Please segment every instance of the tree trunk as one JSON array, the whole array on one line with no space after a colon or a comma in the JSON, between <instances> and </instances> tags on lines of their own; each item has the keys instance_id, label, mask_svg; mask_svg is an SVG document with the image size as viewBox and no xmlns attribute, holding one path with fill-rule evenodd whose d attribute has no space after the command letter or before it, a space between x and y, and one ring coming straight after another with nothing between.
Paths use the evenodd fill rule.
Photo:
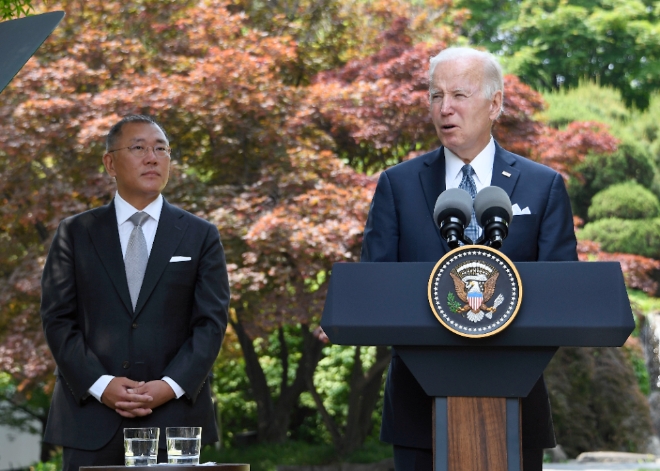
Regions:
<instances>
[{"instance_id":1,"label":"tree trunk","mask_svg":"<svg viewBox=\"0 0 660 471\"><path fill-rule=\"evenodd\" d=\"M382 385L383 373L388 366L390 361L389 347L378 346L376 352L376 359L373 366L364 374L360 354L360 347L357 347L351 376L347 424L340 453L345 456L362 446L371 431L373 424L371 416L379 398Z\"/></svg>"},{"instance_id":2,"label":"tree trunk","mask_svg":"<svg viewBox=\"0 0 660 471\"><path fill-rule=\"evenodd\" d=\"M292 383L288 385L289 356L288 347L285 340L283 330L280 326L278 334L280 342L280 360L282 364L282 374L280 382L280 396L273 402L273 395L268 387L265 374L259 362L252 339L248 336L242 323L237 319L230 321L236 333L243 352L247 374L257 406L257 438L259 442L280 443L286 440L292 412L300 396L306 389L322 354L323 343L313 336L307 324L301 324L300 328L303 339L301 358L297 366L295 378Z\"/></svg>"},{"instance_id":3,"label":"tree trunk","mask_svg":"<svg viewBox=\"0 0 660 471\"><path fill-rule=\"evenodd\" d=\"M324 405L314 385L310 380L308 386L316 405L333 440L333 444L339 456L343 458L363 445L373 426L371 416L379 397L382 384L383 373L389 364L390 360L389 348L380 346L376 351L376 360L366 373L364 373L361 355L361 347L356 347L354 355L354 362L351 371L349 386L350 386L346 424L343 435L340 427L328 412Z\"/></svg>"}]
</instances>

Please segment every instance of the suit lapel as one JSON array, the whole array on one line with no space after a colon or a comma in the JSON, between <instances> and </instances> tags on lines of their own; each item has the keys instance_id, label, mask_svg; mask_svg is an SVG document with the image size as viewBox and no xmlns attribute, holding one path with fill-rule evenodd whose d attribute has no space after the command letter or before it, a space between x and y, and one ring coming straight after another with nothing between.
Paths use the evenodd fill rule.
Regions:
<instances>
[{"instance_id":1,"label":"suit lapel","mask_svg":"<svg viewBox=\"0 0 660 471\"><path fill-rule=\"evenodd\" d=\"M116 213L113 200L110 204L93 211L96 218L93 223L88 228L91 239L97 253L115 288L129 313L133 312L126 277L125 268L122 253L118 230Z\"/></svg>"},{"instance_id":2,"label":"suit lapel","mask_svg":"<svg viewBox=\"0 0 660 471\"><path fill-rule=\"evenodd\" d=\"M491 186L497 186L505 190L510 199L520 174L520 172L514 166L515 160L512 154L500 147L496 142L496 149L493 167L493 172L491 182Z\"/></svg>"},{"instance_id":3,"label":"suit lapel","mask_svg":"<svg viewBox=\"0 0 660 471\"><path fill-rule=\"evenodd\" d=\"M438 197L445 189L445 167L444 148L437 149L435 154L430 157L429 161L425 163L419 174L420 179L429 212L433 215L436 201Z\"/></svg>"},{"instance_id":4,"label":"suit lapel","mask_svg":"<svg viewBox=\"0 0 660 471\"><path fill-rule=\"evenodd\" d=\"M172 206L164 200L159 221L157 230L148 262L145 274L134 313L134 317L138 316L152 292L175 251L180 243L182 239L188 224L183 218L184 212Z\"/></svg>"},{"instance_id":5,"label":"suit lapel","mask_svg":"<svg viewBox=\"0 0 660 471\"><path fill-rule=\"evenodd\" d=\"M438 195L439 196L446 188L444 147L440 147L429 159L425 164L419 174L421 184L428 209L432 219ZM446 252L450 250L442 236L434 221L434 226L438 235Z\"/></svg>"}]
</instances>

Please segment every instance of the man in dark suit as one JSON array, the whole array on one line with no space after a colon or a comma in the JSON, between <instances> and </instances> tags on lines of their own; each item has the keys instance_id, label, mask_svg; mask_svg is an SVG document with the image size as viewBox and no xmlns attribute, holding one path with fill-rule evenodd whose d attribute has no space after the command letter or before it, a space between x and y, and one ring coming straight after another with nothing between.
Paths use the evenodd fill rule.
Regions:
<instances>
[{"instance_id":1,"label":"man in dark suit","mask_svg":"<svg viewBox=\"0 0 660 471\"><path fill-rule=\"evenodd\" d=\"M562 177L553 170L502 149L491 137L491 126L501 111L503 100L503 82L501 69L494 56L468 48L448 48L430 61L430 111L442 147L388 169L381 174L372 203L364 234L362 262L408 262L437 261L450 250L432 220L436 198L447 188L476 186L477 191L489 185L499 186L507 192L514 206L514 216L501 251L514 261L544 261L577 260L571 208ZM394 352L386 384L381 439L394 445L396 471L432 471L432 403L396 352ZM543 448L556 446L546 387L542 376L526 399L522 400L523 444L524 471L542 470Z\"/></svg>"},{"instance_id":2,"label":"man in dark suit","mask_svg":"<svg viewBox=\"0 0 660 471\"><path fill-rule=\"evenodd\" d=\"M159 461L164 462L165 426L202 426L202 444L211 443L218 439L208 376L220 349L226 327L229 298L228 279L223 249L215 226L167 203L161 194L169 178L170 152L168 140L162 128L149 117L134 115L122 119L109 131L103 163L109 175L116 179L117 192L111 204L73 216L62 221L54 237L43 272L41 314L46 338L57 364L56 381L44 441L64 446L64 471L77 470L79 466L124 465L123 427L160 427Z\"/></svg>"}]
</instances>

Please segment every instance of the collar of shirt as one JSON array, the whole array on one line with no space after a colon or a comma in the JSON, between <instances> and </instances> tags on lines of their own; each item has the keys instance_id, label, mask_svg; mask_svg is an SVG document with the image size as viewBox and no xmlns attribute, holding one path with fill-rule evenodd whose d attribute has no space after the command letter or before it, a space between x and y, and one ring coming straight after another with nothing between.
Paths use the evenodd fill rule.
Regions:
<instances>
[{"instance_id":1,"label":"collar of shirt","mask_svg":"<svg viewBox=\"0 0 660 471\"><path fill-rule=\"evenodd\" d=\"M119 235L122 252L122 256L125 257L129 239L134 226L128 219L138 210L123 199L117 191L115 198L115 205ZM163 198L161 194L153 202L143 209L149 216L142 226L142 231L146 241L149 255L151 251L157 230L160 216L163 205Z\"/></svg>"},{"instance_id":2,"label":"collar of shirt","mask_svg":"<svg viewBox=\"0 0 660 471\"><path fill-rule=\"evenodd\" d=\"M475 172L475 181L477 192L491 184L494 160L496 150L494 140L491 135L489 143L485 147L470 163ZM446 188L458 188L463 176L461 169L465 164L460 158L449 149L444 147L445 159Z\"/></svg>"},{"instance_id":3,"label":"collar of shirt","mask_svg":"<svg viewBox=\"0 0 660 471\"><path fill-rule=\"evenodd\" d=\"M118 190L115 195L115 206L118 226L124 223L134 214L139 211L121 197ZM159 194L157 198L141 211L145 212L158 223L163 204L163 197Z\"/></svg>"}]
</instances>

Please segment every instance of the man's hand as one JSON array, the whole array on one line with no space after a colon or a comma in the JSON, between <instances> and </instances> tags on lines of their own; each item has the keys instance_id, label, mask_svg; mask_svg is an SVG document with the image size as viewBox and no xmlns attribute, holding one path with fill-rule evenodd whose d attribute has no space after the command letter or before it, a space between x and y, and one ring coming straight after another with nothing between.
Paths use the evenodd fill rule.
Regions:
<instances>
[{"instance_id":1,"label":"man's hand","mask_svg":"<svg viewBox=\"0 0 660 471\"><path fill-rule=\"evenodd\" d=\"M322 327L318 326L312 333L315 338L325 344L329 343L329 339L327 335L322 328Z\"/></svg>"},{"instance_id":2,"label":"man's hand","mask_svg":"<svg viewBox=\"0 0 660 471\"><path fill-rule=\"evenodd\" d=\"M153 409L162 405L171 400L177 398L175 393L168 383L162 380L155 380L144 383L141 383L139 387L132 392L152 397L153 401L148 405Z\"/></svg>"},{"instance_id":3,"label":"man's hand","mask_svg":"<svg viewBox=\"0 0 660 471\"><path fill-rule=\"evenodd\" d=\"M152 412L151 405L154 399L151 395L139 392L138 389L146 383L131 380L125 377L115 377L110 382L104 391L101 397L101 401L107 406L111 408L124 417L131 418L148 415Z\"/></svg>"}]
</instances>

